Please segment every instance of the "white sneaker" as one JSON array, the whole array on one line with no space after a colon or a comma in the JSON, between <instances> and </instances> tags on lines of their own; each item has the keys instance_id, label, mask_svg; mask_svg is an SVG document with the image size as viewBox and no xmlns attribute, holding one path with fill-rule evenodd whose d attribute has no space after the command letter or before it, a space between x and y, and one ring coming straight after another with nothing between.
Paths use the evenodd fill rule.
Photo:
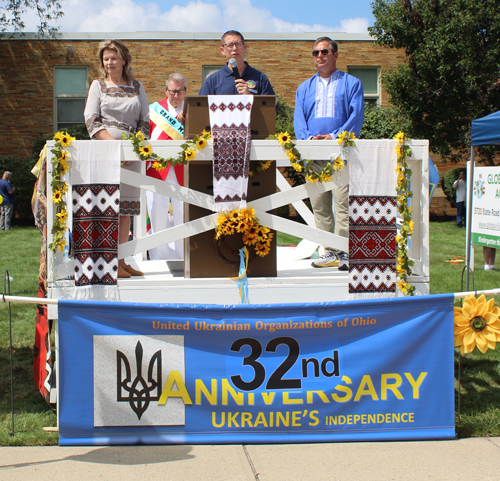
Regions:
<instances>
[{"instance_id":1,"label":"white sneaker","mask_svg":"<svg viewBox=\"0 0 500 481\"><path fill-rule=\"evenodd\" d=\"M339 264L338 269L341 271L347 271L349 268L349 258L347 253L343 252L342 252L338 254L339 262Z\"/></svg>"},{"instance_id":2,"label":"white sneaker","mask_svg":"<svg viewBox=\"0 0 500 481\"><path fill-rule=\"evenodd\" d=\"M323 267L334 267L338 265L339 265L339 260L336 255L336 254L331 251L325 251L325 253L320 257L311 263L311 266L314 267L318 268Z\"/></svg>"},{"instance_id":3,"label":"white sneaker","mask_svg":"<svg viewBox=\"0 0 500 481\"><path fill-rule=\"evenodd\" d=\"M484 265L484 270L486 271L495 270L495 266L493 265Z\"/></svg>"}]
</instances>

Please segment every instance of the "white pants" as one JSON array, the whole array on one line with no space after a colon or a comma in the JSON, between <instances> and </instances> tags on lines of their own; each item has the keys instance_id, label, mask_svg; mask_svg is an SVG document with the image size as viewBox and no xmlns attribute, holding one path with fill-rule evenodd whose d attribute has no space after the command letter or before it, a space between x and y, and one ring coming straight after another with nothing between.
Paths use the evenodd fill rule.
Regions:
<instances>
[{"instance_id":1,"label":"white pants","mask_svg":"<svg viewBox=\"0 0 500 481\"><path fill-rule=\"evenodd\" d=\"M183 223L183 203L184 202L148 191L146 192L148 213L150 218L151 228L147 234L153 234L163 230ZM151 260L164 260L183 259L184 256L183 239L182 239L149 250L149 256ZM170 167L167 177L164 181L179 186L174 167ZM172 206L170 210L170 201Z\"/></svg>"}]
</instances>

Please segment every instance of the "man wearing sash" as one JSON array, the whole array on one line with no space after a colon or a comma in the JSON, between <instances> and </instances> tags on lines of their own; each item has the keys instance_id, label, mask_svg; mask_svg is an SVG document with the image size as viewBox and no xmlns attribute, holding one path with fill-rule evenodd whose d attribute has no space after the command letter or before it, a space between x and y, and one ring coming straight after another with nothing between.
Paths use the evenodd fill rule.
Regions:
<instances>
[{"instance_id":1,"label":"man wearing sash","mask_svg":"<svg viewBox=\"0 0 500 481\"><path fill-rule=\"evenodd\" d=\"M186 79L182 74L172 73L166 81L165 99L150 105L150 124L151 140L184 140L184 126L183 107L187 89ZM179 224L183 223L183 205L181 201L147 191L147 201L149 221L147 228L148 234L152 234ZM150 250L149 255L151 260L183 259L183 241L179 240ZM177 185L183 185L183 165L179 164L173 168L169 165L165 170L157 171L149 165L146 175Z\"/></svg>"}]
</instances>

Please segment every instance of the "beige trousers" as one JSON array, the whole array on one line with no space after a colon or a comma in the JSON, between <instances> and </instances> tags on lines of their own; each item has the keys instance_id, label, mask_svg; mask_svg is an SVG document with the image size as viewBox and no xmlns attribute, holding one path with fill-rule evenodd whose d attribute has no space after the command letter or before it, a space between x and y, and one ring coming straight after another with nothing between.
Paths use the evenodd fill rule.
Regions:
<instances>
[{"instance_id":1,"label":"beige trousers","mask_svg":"<svg viewBox=\"0 0 500 481\"><path fill-rule=\"evenodd\" d=\"M347 185L318 195L310 198L313 211L316 228L344 237L348 238L349 234L349 186ZM314 170L321 171L327 161L315 161L313 166ZM322 246L327 250L337 253L342 251L330 246Z\"/></svg>"}]
</instances>

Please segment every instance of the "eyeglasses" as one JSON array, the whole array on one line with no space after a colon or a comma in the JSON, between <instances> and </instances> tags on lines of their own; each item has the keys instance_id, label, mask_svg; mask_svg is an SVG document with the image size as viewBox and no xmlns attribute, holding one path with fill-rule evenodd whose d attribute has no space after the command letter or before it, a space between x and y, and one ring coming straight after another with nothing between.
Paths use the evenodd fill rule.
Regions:
<instances>
[{"instance_id":1,"label":"eyeglasses","mask_svg":"<svg viewBox=\"0 0 500 481\"><path fill-rule=\"evenodd\" d=\"M239 42L232 43L228 43L223 45L226 49L231 50L236 46L239 49L243 47L244 43L245 42L237 41Z\"/></svg>"},{"instance_id":2,"label":"eyeglasses","mask_svg":"<svg viewBox=\"0 0 500 481\"><path fill-rule=\"evenodd\" d=\"M185 91L186 93L186 89L178 90L173 90L167 89L168 92L172 95L182 95Z\"/></svg>"},{"instance_id":3,"label":"eyeglasses","mask_svg":"<svg viewBox=\"0 0 500 481\"><path fill-rule=\"evenodd\" d=\"M321 51L321 54L325 56L329 54L330 50L325 48L326 49L317 50L313 50L312 53L313 56L316 57L318 56Z\"/></svg>"}]
</instances>

